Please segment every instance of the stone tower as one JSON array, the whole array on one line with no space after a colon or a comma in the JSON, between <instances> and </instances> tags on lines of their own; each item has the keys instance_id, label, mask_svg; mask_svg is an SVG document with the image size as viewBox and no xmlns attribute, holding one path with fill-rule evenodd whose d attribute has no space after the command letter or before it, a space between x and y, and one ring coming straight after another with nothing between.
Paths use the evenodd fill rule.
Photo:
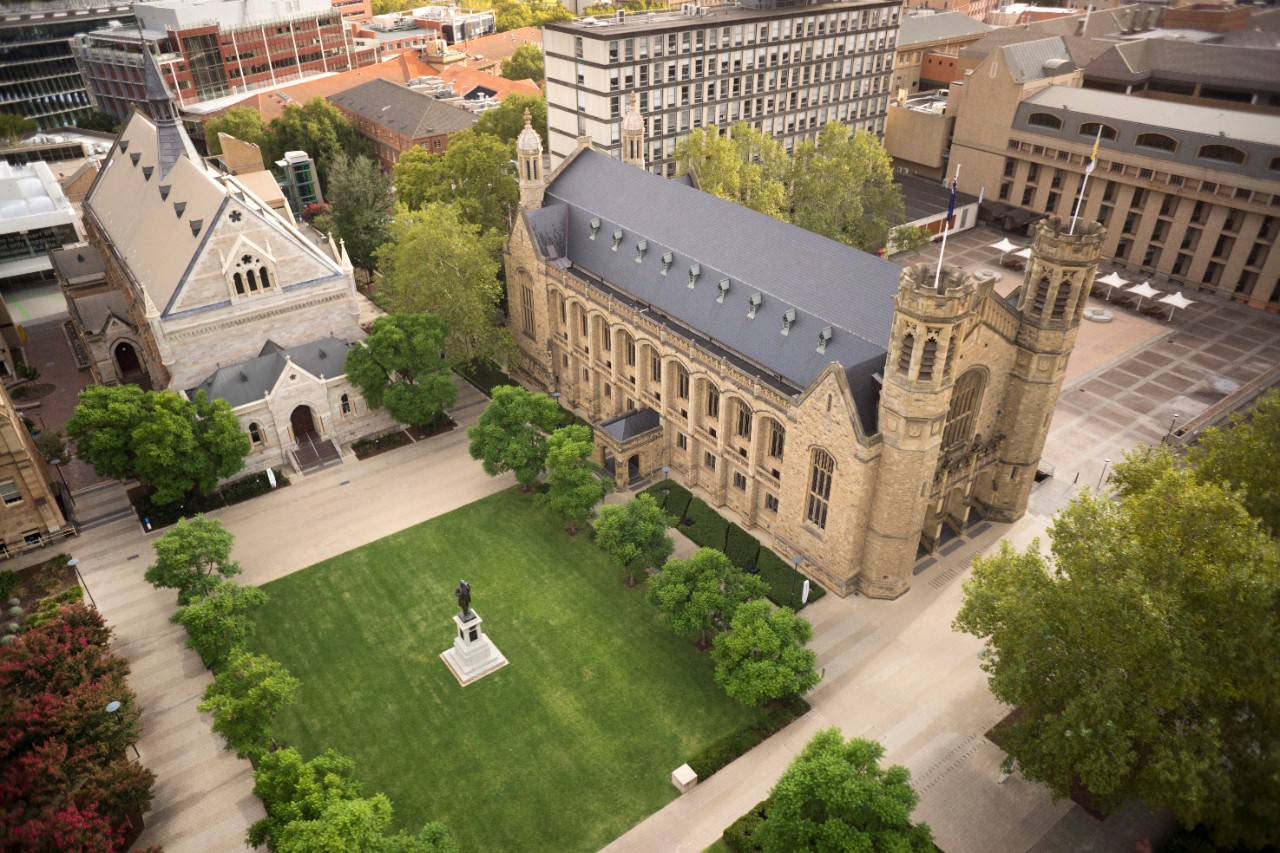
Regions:
<instances>
[{"instance_id":1,"label":"stone tower","mask_svg":"<svg viewBox=\"0 0 1280 853\"><path fill-rule=\"evenodd\" d=\"M524 115L525 124L516 141L519 176L520 205L522 209L533 209L542 208L545 185L542 142L538 134L532 127L530 111L526 109Z\"/></svg>"},{"instance_id":2,"label":"stone tower","mask_svg":"<svg viewBox=\"0 0 1280 853\"><path fill-rule=\"evenodd\" d=\"M1077 221L1074 235L1070 233L1070 218L1052 216L1038 223L1018 305L1020 318L1014 359L1001 407L1006 433L995 475L989 483L978 483L978 494L990 508L990 518L1010 522L1024 514L1044 444L1096 270L1106 229L1097 222Z\"/></svg>"},{"instance_id":3,"label":"stone tower","mask_svg":"<svg viewBox=\"0 0 1280 853\"><path fill-rule=\"evenodd\" d=\"M879 422L883 440L869 514L866 538L857 582L859 591L873 598L896 598L909 588L936 467L954 382L953 365L968 324L975 321L980 288L973 275L945 264L935 286L936 269L922 263L902 270L895 300L896 307L880 402Z\"/></svg>"},{"instance_id":4,"label":"stone tower","mask_svg":"<svg viewBox=\"0 0 1280 853\"><path fill-rule=\"evenodd\" d=\"M633 92L630 96L629 107L621 122L622 162L644 169L646 168L644 149L644 121L639 111L638 102L638 96Z\"/></svg>"}]
</instances>

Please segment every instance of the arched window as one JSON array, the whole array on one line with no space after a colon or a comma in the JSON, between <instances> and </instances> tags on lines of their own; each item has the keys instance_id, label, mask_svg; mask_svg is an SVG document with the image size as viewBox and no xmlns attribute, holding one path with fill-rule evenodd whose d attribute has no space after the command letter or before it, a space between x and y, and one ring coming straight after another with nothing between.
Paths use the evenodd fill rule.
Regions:
<instances>
[{"instance_id":1,"label":"arched window","mask_svg":"<svg viewBox=\"0 0 1280 853\"><path fill-rule=\"evenodd\" d=\"M908 333L902 338L898 368L899 372L905 374L909 371L914 349L914 334Z\"/></svg>"},{"instance_id":2,"label":"arched window","mask_svg":"<svg viewBox=\"0 0 1280 853\"><path fill-rule=\"evenodd\" d=\"M262 433L259 425L256 421L249 424L248 430L251 443L257 445L262 443L263 441Z\"/></svg>"},{"instance_id":3,"label":"arched window","mask_svg":"<svg viewBox=\"0 0 1280 853\"><path fill-rule=\"evenodd\" d=\"M782 425L775 421L769 421L770 426L768 452L769 456L781 462L783 458L785 446L785 429Z\"/></svg>"},{"instance_id":4,"label":"arched window","mask_svg":"<svg viewBox=\"0 0 1280 853\"><path fill-rule=\"evenodd\" d=\"M240 272L236 272L233 277L234 286L237 294L240 295L244 295L246 291L242 274Z\"/></svg>"},{"instance_id":5,"label":"arched window","mask_svg":"<svg viewBox=\"0 0 1280 853\"><path fill-rule=\"evenodd\" d=\"M1143 133L1136 136L1135 144L1142 147L1152 148L1164 151L1173 152L1177 150L1178 144L1176 140L1164 134L1156 133Z\"/></svg>"},{"instance_id":6,"label":"arched window","mask_svg":"<svg viewBox=\"0 0 1280 853\"><path fill-rule=\"evenodd\" d=\"M1033 113L1028 116L1027 123L1030 125L1058 130L1062 129L1062 120L1056 116L1046 113L1038 113Z\"/></svg>"},{"instance_id":7,"label":"arched window","mask_svg":"<svg viewBox=\"0 0 1280 853\"><path fill-rule=\"evenodd\" d=\"M738 401L736 407L736 432L739 437L750 440L751 437L752 425L752 413L749 407L743 401Z\"/></svg>"},{"instance_id":8,"label":"arched window","mask_svg":"<svg viewBox=\"0 0 1280 853\"><path fill-rule=\"evenodd\" d=\"M352 411L352 406L349 394L343 393L340 398L340 410L342 414L350 414Z\"/></svg>"},{"instance_id":9,"label":"arched window","mask_svg":"<svg viewBox=\"0 0 1280 853\"><path fill-rule=\"evenodd\" d=\"M1091 139L1096 139L1101 129L1101 139L1108 141L1115 141L1118 135L1115 128L1096 122L1085 122L1080 125L1079 130L1079 135Z\"/></svg>"},{"instance_id":10,"label":"arched window","mask_svg":"<svg viewBox=\"0 0 1280 853\"><path fill-rule=\"evenodd\" d=\"M248 284L248 288L251 293L258 291L258 287L255 269L250 268L246 273Z\"/></svg>"},{"instance_id":11,"label":"arched window","mask_svg":"<svg viewBox=\"0 0 1280 853\"><path fill-rule=\"evenodd\" d=\"M676 376L676 394L679 399L688 401L690 398L690 376L688 372L681 363L674 364Z\"/></svg>"},{"instance_id":12,"label":"arched window","mask_svg":"<svg viewBox=\"0 0 1280 853\"><path fill-rule=\"evenodd\" d=\"M1247 158L1244 151L1231 146L1219 144L1208 144L1200 147L1197 156L1200 158L1235 164L1243 164Z\"/></svg>"},{"instance_id":13,"label":"arched window","mask_svg":"<svg viewBox=\"0 0 1280 853\"><path fill-rule=\"evenodd\" d=\"M937 353L938 341L931 337L925 340L921 357L919 374L918 378L921 380L932 380Z\"/></svg>"},{"instance_id":14,"label":"arched window","mask_svg":"<svg viewBox=\"0 0 1280 853\"><path fill-rule=\"evenodd\" d=\"M941 447L944 452L967 443L972 437L985 383L985 376L982 370L972 369L964 373L956 382L944 430Z\"/></svg>"},{"instance_id":15,"label":"arched window","mask_svg":"<svg viewBox=\"0 0 1280 853\"><path fill-rule=\"evenodd\" d=\"M812 457L810 485L806 508L806 520L812 523L819 528L825 529L827 520L834 466L834 459L822 449L814 449Z\"/></svg>"},{"instance_id":16,"label":"arched window","mask_svg":"<svg viewBox=\"0 0 1280 853\"><path fill-rule=\"evenodd\" d=\"M268 289L270 285L267 268L264 266L259 268L258 273L261 286L263 290Z\"/></svg>"}]
</instances>

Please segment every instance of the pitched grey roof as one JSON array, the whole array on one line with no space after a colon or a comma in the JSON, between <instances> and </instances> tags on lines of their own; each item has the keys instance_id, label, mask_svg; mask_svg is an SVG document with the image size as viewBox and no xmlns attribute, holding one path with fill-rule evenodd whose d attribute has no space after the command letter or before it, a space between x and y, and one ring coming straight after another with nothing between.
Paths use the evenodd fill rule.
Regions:
<instances>
[{"instance_id":1,"label":"pitched grey roof","mask_svg":"<svg viewBox=\"0 0 1280 853\"><path fill-rule=\"evenodd\" d=\"M1065 43L1061 37L1055 36L1047 38L1007 45L1001 48L1007 70L1016 82L1020 84L1070 72L1075 68Z\"/></svg>"},{"instance_id":2,"label":"pitched grey roof","mask_svg":"<svg viewBox=\"0 0 1280 853\"><path fill-rule=\"evenodd\" d=\"M1086 74L1087 79L1131 83L1153 79L1238 85L1247 84L1250 88L1273 92L1280 91L1280 50L1250 49L1218 44L1156 39L1143 39L1112 47L1087 65Z\"/></svg>"},{"instance_id":3,"label":"pitched grey roof","mask_svg":"<svg viewBox=\"0 0 1280 853\"><path fill-rule=\"evenodd\" d=\"M269 340L263 347L258 357L218 369L197 387L187 390L188 397L194 397L198 391L204 391L210 399L225 399L233 408L262 399L266 393L272 389L287 366L292 363L317 377L328 379L345 374L345 360L351 345L347 341L331 337L286 349Z\"/></svg>"},{"instance_id":4,"label":"pitched grey roof","mask_svg":"<svg viewBox=\"0 0 1280 853\"><path fill-rule=\"evenodd\" d=\"M658 412L650 408L645 408L639 411L629 412L600 424L599 428L620 442L644 434L660 427L661 423L661 418Z\"/></svg>"},{"instance_id":5,"label":"pitched grey roof","mask_svg":"<svg viewBox=\"0 0 1280 853\"><path fill-rule=\"evenodd\" d=\"M921 15L912 15L902 19L896 46L900 50L907 46L951 38L987 32L996 28L975 20L960 12L946 12L941 14Z\"/></svg>"},{"instance_id":6,"label":"pitched grey roof","mask_svg":"<svg viewBox=\"0 0 1280 853\"><path fill-rule=\"evenodd\" d=\"M476 115L466 110L450 105L428 95L384 79L375 79L329 97L330 101L358 115L411 139L456 132L471 127L477 120Z\"/></svg>"},{"instance_id":7,"label":"pitched grey roof","mask_svg":"<svg viewBox=\"0 0 1280 853\"><path fill-rule=\"evenodd\" d=\"M69 283L75 284L81 279L102 277L105 271L103 262L97 248L90 245L83 245L56 249L49 252L50 261L58 276Z\"/></svg>"},{"instance_id":8,"label":"pitched grey roof","mask_svg":"<svg viewBox=\"0 0 1280 853\"><path fill-rule=\"evenodd\" d=\"M840 363L849 377L865 423L874 418L876 394L870 376L882 368L888 345L900 268L895 264L697 190L683 182L671 181L587 149L566 164L547 189L544 209L528 212L529 223L546 257L554 258L632 300L680 334L696 338L705 349L752 362L744 367L765 381L785 380L793 392L807 387L832 361ZM754 319L748 318L753 293L761 299ZM820 333L829 326L832 336L819 353ZM602 220L594 240L590 239L592 218ZM795 318L784 336L784 316L791 310ZM619 229L623 233L615 252L611 235ZM729 281L723 301L718 300L722 280ZM693 267L699 271L693 288L688 287ZM670 254L670 266L663 276L663 257ZM637 243L648 245L639 263Z\"/></svg>"},{"instance_id":9,"label":"pitched grey roof","mask_svg":"<svg viewBox=\"0 0 1280 853\"><path fill-rule=\"evenodd\" d=\"M107 292L82 296L69 300L71 309L75 313L80 326L91 334L101 334L113 316L129 327L133 327L122 294L114 289Z\"/></svg>"}]
</instances>

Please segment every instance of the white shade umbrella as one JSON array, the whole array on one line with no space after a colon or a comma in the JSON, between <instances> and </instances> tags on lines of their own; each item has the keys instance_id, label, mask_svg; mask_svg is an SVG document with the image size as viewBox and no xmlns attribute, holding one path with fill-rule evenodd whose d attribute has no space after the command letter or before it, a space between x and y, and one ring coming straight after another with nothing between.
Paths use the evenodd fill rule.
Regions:
<instances>
[{"instance_id":1,"label":"white shade umbrella","mask_svg":"<svg viewBox=\"0 0 1280 853\"><path fill-rule=\"evenodd\" d=\"M1017 244L1012 243L1008 238L1002 238L998 243L990 244L989 248L997 249L1000 253L1000 263L1003 264L1003 257L1005 253L1012 251L1018 248Z\"/></svg>"},{"instance_id":2,"label":"white shade umbrella","mask_svg":"<svg viewBox=\"0 0 1280 853\"><path fill-rule=\"evenodd\" d=\"M1107 275L1096 279L1096 282L1107 287L1107 296L1108 302L1114 288L1129 284L1129 281L1123 278L1113 271Z\"/></svg>"},{"instance_id":3,"label":"white shade umbrella","mask_svg":"<svg viewBox=\"0 0 1280 853\"><path fill-rule=\"evenodd\" d=\"M1015 256L1020 257L1026 259L1030 259L1032 252L1030 248L1028 247L1013 253Z\"/></svg>"},{"instance_id":4,"label":"white shade umbrella","mask_svg":"<svg viewBox=\"0 0 1280 853\"><path fill-rule=\"evenodd\" d=\"M1133 293L1139 297L1138 308L1140 310L1143 298L1153 298L1161 295L1163 291L1159 291L1150 286L1149 281L1145 281L1140 284L1127 289L1129 293Z\"/></svg>"},{"instance_id":5,"label":"white shade umbrella","mask_svg":"<svg viewBox=\"0 0 1280 853\"><path fill-rule=\"evenodd\" d=\"M1191 304L1194 304L1194 300L1190 300L1178 292L1173 292L1159 299L1158 302L1171 305L1169 320L1171 320L1175 309L1185 308Z\"/></svg>"}]
</instances>

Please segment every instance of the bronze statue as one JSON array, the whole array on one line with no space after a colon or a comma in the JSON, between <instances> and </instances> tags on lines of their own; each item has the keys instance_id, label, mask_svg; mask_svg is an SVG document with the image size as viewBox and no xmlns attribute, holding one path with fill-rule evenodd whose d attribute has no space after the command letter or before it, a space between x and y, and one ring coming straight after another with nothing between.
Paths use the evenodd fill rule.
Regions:
<instances>
[{"instance_id":1,"label":"bronze statue","mask_svg":"<svg viewBox=\"0 0 1280 853\"><path fill-rule=\"evenodd\" d=\"M470 617L471 589L470 585L464 580L460 580L459 586L455 589L454 594L457 598L461 611L464 622Z\"/></svg>"}]
</instances>

